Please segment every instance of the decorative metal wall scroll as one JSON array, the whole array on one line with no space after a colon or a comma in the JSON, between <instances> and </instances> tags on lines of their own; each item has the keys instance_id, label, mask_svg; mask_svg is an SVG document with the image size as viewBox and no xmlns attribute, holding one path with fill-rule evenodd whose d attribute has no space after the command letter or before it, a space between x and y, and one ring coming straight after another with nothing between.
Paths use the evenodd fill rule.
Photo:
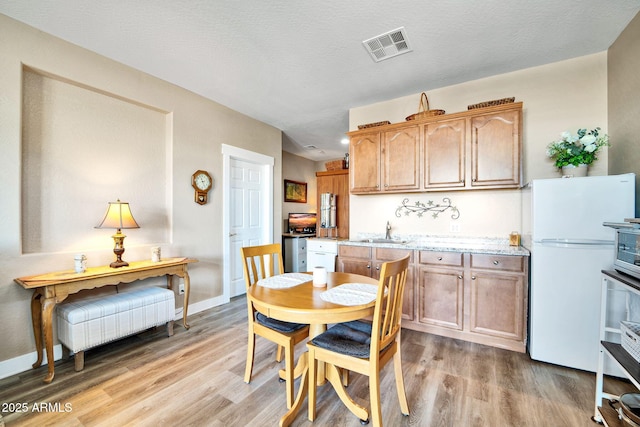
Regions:
<instances>
[{"instance_id":1,"label":"decorative metal wall scroll","mask_svg":"<svg viewBox=\"0 0 640 427\"><path fill-rule=\"evenodd\" d=\"M401 217L403 213L407 216L412 213L416 213L418 217L422 217L427 212L431 213L432 218L437 218L439 214L448 210L451 210L451 218L455 220L460 217L460 213L457 207L451 205L451 200L445 197L443 200L444 204L436 204L432 201L425 202L426 204L416 200L415 204L410 205L408 198L403 199L402 204L396 210L396 217Z\"/></svg>"}]
</instances>

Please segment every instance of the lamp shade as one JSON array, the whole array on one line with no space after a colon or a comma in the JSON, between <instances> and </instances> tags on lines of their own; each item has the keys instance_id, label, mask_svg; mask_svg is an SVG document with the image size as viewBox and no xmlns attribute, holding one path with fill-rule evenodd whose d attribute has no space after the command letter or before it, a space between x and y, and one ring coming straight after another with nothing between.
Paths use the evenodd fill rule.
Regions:
<instances>
[{"instance_id":1,"label":"lamp shade","mask_svg":"<svg viewBox=\"0 0 640 427\"><path fill-rule=\"evenodd\" d=\"M109 206L105 215L100 224L96 226L96 228L127 229L140 228L132 215L129 204L128 202L122 202L118 199L117 202L109 202Z\"/></svg>"}]
</instances>

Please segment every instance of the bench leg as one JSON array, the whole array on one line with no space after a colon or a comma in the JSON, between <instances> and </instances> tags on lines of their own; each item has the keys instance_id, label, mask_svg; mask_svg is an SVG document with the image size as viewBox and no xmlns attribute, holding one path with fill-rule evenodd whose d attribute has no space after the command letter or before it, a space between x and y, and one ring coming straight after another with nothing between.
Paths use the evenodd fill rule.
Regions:
<instances>
[{"instance_id":1,"label":"bench leg","mask_svg":"<svg viewBox=\"0 0 640 427\"><path fill-rule=\"evenodd\" d=\"M78 372L84 369L84 351L80 351L76 353L75 353L74 357L75 371Z\"/></svg>"},{"instance_id":2,"label":"bench leg","mask_svg":"<svg viewBox=\"0 0 640 427\"><path fill-rule=\"evenodd\" d=\"M174 333L173 329L174 323L174 321L172 320L167 323L167 332L169 337L173 335Z\"/></svg>"}]
</instances>

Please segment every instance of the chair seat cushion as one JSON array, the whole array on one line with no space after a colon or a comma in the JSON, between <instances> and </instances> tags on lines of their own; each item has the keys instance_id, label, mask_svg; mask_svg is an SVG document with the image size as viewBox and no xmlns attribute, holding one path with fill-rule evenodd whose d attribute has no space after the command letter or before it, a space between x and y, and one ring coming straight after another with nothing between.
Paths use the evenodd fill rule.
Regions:
<instances>
[{"instance_id":1,"label":"chair seat cushion","mask_svg":"<svg viewBox=\"0 0 640 427\"><path fill-rule=\"evenodd\" d=\"M342 323L337 324L325 332L314 338L311 342L316 346L342 354L360 358L367 358L370 354L371 333L372 327L370 323L358 321Z\"/></svg>"},{"instance_id":2,"label":"chair seat cushion","mask_svg":"<svg viewBox=\"0 0 640 427\"><path fill-rule=\"evenodd\" d=\"M308 325L282 321L268 317L258 312L256 315L256 321L264 326L277 331L286 333L290 333L294 332L303 328Z\"/></svg>"}]
</instances>

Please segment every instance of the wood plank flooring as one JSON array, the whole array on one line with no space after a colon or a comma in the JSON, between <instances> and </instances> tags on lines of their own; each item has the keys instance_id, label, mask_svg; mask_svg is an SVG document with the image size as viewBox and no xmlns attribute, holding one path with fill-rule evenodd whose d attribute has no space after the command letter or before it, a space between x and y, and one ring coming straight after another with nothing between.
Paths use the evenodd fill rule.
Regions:
<instances>
[{"instance_id":1,"label":"wood plank flooring","mask_svg":"<svg viewBox=\"0 0 640 427\"><path fill-rule=\"evenodd\" d=\"M84 371L75 373L73 359L57 361L54 381L49 385L42 383L46 366L0 380L0 410L8 409L8 404L23 404L27 412L1 412L5 426L156 426L161 425L200 426L276 426L286 410L284 385L277 380L280 366L275 361L275 346L262 338L257 339L255 363L251 385L243 382L246 353L246 299L238 296L231 303L188 317L192 328L187 331L176 322L174 337L167 338L165 328L158 328L86 352ZM397 399L392 366L385 367L382 377L383 422L385 426L559 426L596 426L591 420L595 389L595 375L529 360L527 355L403 329L402 346L404 377L411 414L408 418L401 415ZM360 426L359 421L341 403L329 385L318 389L317 419L313 424L307 420L306 405L294 422L294 426ZM368 406L368 378L352 374L348 390L361 405ZM605 382L609 391L620 392L631 388L628 383L608 378ZM297 348L297 355L305 349L303 345Z\"/></svg>"}]
</instances>

